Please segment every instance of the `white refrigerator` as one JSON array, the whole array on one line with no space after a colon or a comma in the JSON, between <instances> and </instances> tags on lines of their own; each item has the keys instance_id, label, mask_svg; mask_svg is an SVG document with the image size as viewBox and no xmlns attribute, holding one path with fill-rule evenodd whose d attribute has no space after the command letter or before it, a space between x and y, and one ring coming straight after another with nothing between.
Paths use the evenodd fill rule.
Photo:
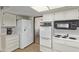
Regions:
<instances>
[{"instance_id":1,"label":"white refrigerator","mask_svg":"<svg viewBox=\"0 0 79 59\"><path fill-rule=\"evenodd\" d=\"M32 43L33 41L33 24L32 20L31 20L21 19L23 20L18 20L17 23L17 32L19 36L20 41L19 39L20 44L19 42L19 47L22 49L26 47Z\"/></svg>"}]
</instances>

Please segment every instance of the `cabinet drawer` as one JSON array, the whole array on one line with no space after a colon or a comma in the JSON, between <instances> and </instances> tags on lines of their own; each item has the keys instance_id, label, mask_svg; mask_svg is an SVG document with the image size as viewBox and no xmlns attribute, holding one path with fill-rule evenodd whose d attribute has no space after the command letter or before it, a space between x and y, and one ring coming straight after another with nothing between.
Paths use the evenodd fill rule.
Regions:
<instances>
[{"instance_id":1,"label":"cabinet drawer","mask_svg":"<svg viewBox=\"0 0 79 59\"><path fill-rule=\"evenodd\" d=\"M67 40L69 41L65 40L65 44L69 46L75 47L79 48L79 41L77 42L70 40L71 41Z\"/></svg>"},{"instance_id":2,"label":"cabinet drawer","mask_svg":"<svg viewBox=\"0 0 79 59\"><path fill-rule=\"evenodd\" d=\"M4 39L9 40L19 40L19 37L13 36L6 36L6 38ZM12 37L13 37L13 38L12 39Z\"/></svg>"},{"instance_id":3,"label":"cabinet drawer","mask_svg":"<svg viewBox=\"0 0 79 59\"><path fill-rule=\"evenodd\" d=\"M64 52L79 52L79 49L77 48L72 47L60 44L56 43L54 43L53 46L53 50L56 50Z\"/></svg>"},{"instance_id":4,"label":"cabinet drawer","mask_svg":"<svg viewBox=\"0 0 79 59\"><path fill-rule=\"evenodd\" d=\"M56 51L64 51L65 53L66 48L64 48L64 45L56 43L53 43L53 50Z\"/></svg>"},{"instance_id":5,"label":"cabinet drawer","mask_svg":"<svg viewBox=\"0 0 79 59\"><path fill-rule=\"evenodd\" d=\"M40 45L40 51L45 52L52 52L52 49L50 48L45 47Z\"/></svg>"},{"instance_id":6,"label":"cabinet drawer","mask_svg":"<svg viewBox=\"0 0 79 59\"><path fill-rule=\"evenodd\" d=\"M19 44L19 41L17 40L8 40L6 41L6 45L9 44L7 45L11 44L14 44L18 42Z\"/></svg>"},{"instance_id":7,"label":"cabinet drawer","mask_svg":"<svg viewBox=\"0 0 79 59\"><path fill-rule=\"evenodd\" d=\"M66 42L62 39L58 39L54 38L53 41L57 43L64 44Z\"/></svg>"},{"instance_id":8,"label":"cabinet drawer","mask_svg":"<svg viewBox=\"0 0 79 59\"><path fill-rule=\"evenodd\" d=\"M11 52L9 51L14 51L16 49L20 47L18 45L14 45L14 46L7 48L4 50L8 52L8 51Z\"/></svg>"},{"instance_id":9,"label":"cabinet drawer","mask_svg":"<svg viewBox=\"0 0 79 59\"><path fill-rule=\"evenodd\" d=\"M18 46L19 48L19 43L17 42L13 44L8 44L6 45L6 49L13 48L11 47Z\"/></svg>"},{"instance_id":10,"label":"cabinet drawer","mask_svg":"<svg viewBox=\"0 0 79 59\"><path fill-rule=\"evenodd\" d=\"M40 45L46 46L51 48L51 40L49 40L41 39L40 41Z\"/></svg>"}]
</instances>

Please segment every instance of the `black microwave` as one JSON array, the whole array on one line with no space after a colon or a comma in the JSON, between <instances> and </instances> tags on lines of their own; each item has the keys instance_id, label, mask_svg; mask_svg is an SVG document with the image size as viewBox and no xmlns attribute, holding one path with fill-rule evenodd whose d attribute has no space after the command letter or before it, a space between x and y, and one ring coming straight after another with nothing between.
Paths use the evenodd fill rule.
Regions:
<instances>
[{"instance_id":1,"label":"black microwave","mask_svg":"<svg viewBox=\"0 0 79 59\"><path fill-rule=\"evenodd\" d=\"M62 21L54 21L54 28L57 29L65 29L76 30L77 28L78 26L79 28L79 20L66 20Z\"/></svg>"}]
</instances>

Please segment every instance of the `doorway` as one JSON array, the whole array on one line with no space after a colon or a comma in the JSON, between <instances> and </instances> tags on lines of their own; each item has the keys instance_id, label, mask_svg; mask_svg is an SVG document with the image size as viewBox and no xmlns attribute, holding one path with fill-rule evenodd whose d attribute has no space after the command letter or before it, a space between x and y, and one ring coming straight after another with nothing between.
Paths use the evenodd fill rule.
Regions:
<instances>
[{"instance_id":1,"label":"doorway","mask_svg":"<svg viewBox=\"0 0 79 59\"><path fill-rule=\"evenodd\" d=\"M43 21L42 16L38 16L40 17L35 17L35 43L40 44L40 22Z\"/></svg>"}]
</instances>

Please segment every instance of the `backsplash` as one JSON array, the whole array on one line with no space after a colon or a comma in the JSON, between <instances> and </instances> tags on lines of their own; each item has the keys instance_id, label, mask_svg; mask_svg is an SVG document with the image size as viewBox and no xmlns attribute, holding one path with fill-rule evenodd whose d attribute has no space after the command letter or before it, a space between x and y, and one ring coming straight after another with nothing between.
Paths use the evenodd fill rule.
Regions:
<instances>
[{"instance_id":1,"label":"backsplash","mask_svg":"<svg viewBox=\"0 0 79 59\"><path fill-rule=\"evenodd\" d=\"M77 30L71 30L59 29L54 29L54 33L63 34L68 34L75 35L79 35L79 28L78 26Z\"/></svg>"}]
</instances>

